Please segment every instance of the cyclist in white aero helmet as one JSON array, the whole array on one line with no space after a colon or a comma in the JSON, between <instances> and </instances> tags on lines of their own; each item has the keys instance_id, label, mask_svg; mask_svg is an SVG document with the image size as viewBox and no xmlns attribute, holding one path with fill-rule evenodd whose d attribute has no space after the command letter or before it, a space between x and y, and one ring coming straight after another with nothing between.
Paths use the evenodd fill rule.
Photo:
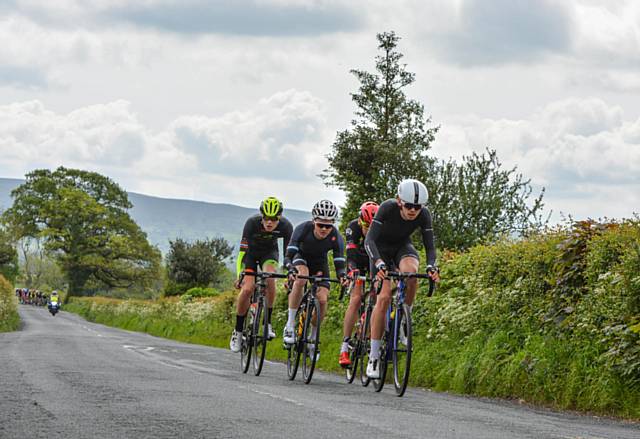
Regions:
<instances>
[{"instance_id":1,"label":"cyclist in white aero helmet","mask_svg":"<svg viewBox=\"0 0 640 439\"><path fill-rule=\"evenodd\" d=\"M426 206L428 199L428 191L424 184L414 179L406 179L399 183L396 199L388 199L380 205L365 239L365 248L371 260L371 271L383 284L372 315L371 330L371 351L367 371L369 377L375 379L380 377L379 363L381 339L384 331L385 316L392 297L390 281L385 279L387 269L417 273L419 266L419 256L411 241L411 235L416 229L420 229L427 259L427 271L435 282L439 280L436 264L436 255L431 215ZM407 285L405 301L411 311L417 288L417 279L407 279Z\"/></svg>"}]
</instances>

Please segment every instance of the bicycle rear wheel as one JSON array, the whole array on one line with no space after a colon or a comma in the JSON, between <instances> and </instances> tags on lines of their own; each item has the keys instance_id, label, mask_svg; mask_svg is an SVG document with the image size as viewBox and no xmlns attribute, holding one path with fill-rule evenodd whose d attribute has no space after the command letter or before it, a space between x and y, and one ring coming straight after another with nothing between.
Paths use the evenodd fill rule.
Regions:
<instances>
[{"instance_id":1,"label":"bicycle rear wheel","mask_svg":"<svg viewBox=\"0 0 640 439\"><path fill-rule=\"evenodd\" d=\"M345 368L345 377L348 383L352 383L354 380L358 370L358 363L359 357L358 353L360 349L360 341L357 337L349 343L349 355L351 363L348 367Z\"/></svg>"},{"instance_id":2,"label":"bicycle rear wheel","mask_svg":"<svg viewBox=\"0 0 640 439\"><path fill-rule=\"evenodd\" d=\"M303 327L305 318L304 317L304 308L299 307L296 314L295 321L295 342L292 344L287 346L287 372L289 380L294 380L296 376L299 365L300 358L302 341Z\"/></svg>"},{"instance_id":3,"label":"bicycle rear wheel","mask_svg":"<svg viewBox=\"0 0 640 439\"><path fill-rule=\"evenodd\" d=\"M392 353L392 357L394 372L394 383L397 396L401 397L405 392L409 379L412 350L412 327L411 316L407 305L403 303L403 306L397 310L394 322L393 335L391 345L393 348Z\"/></svg>"},{"instance_id":4,"label":"bicycle rear wheel","mask_svg":"<svg viewBox=\"0 0 640 439\"><path fill-rule=\"evenodd\" d=\"M309 384L312 378L317 359L317 353L319 353L320 327L320 310L318 300L314 298L308 302L303 333L302 353L302 371L305 384ZM317 316L316 320L317 324L315 334L312 334L312 319L314 315Z\"/></svg>"},{"instance_id":5,"label":"bicycle rear wheel","mask_svg":"<svg viewBox=\"0 0 640 439\"><path fill-rule=\"evenodd\" d=\"M258 300L258 304L253 324L253 344L253 365L254 373L257 377L261 372L263 365L267 346L268 334L268 315L265 304L265 296L260 296Z\"/></svg>"},{"instance_id":6,"label":"bicycle rear wheel","mask_svg":"<svg viewBox=\"0 0 640 439\"><path fill-rule=\"evenodd\" d=\"M247 373L249 368L252 350L252 336L251 334L253 326L255 310L254 305L256 305L252 303L249 308L248 312L244 321L242 334L241 349L241 368L243 373Z\"/></svg>"}]
</instances>

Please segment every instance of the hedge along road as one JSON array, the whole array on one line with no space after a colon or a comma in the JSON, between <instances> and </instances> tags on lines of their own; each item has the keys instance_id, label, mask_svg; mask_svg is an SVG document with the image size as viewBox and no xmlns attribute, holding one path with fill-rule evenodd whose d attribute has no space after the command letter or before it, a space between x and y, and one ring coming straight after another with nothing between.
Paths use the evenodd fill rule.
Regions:
<instances>
[{"instance_id":1,"label":"hedge along road","mask_svg":"<svg viewBox=\"0 0 640 439\"><path fill-rule=\"evenodd\" d=\"M534 409L509 402L468 398L410 388L403 398L397 398L391 386L380 394L356 384L346 384L340 376L316 372L310 385L287 381L285 365L267 362L260 377L240 374L238 355L225 350L181 343L86 322L77 315L61 312L54 319L46 310L22 306L19 311L24 324L20 331L0 334L0 437L94 438L254 437L267 438L300 437L338 437L485 438L640 438L640 425L612 420Z\"/></svg>"}]
</instances>

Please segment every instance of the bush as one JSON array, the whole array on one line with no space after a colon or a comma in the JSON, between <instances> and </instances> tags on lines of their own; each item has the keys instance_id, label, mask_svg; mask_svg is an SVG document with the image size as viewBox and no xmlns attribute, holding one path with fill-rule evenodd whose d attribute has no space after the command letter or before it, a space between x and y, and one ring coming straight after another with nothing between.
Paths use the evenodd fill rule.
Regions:
<instances>
[{"instance_id":1,"label":"bush","mask_svg":"<svg viewBox=\"0 0 640 439\"><path fill-rule=\"evenodd\" d=\"M636 220L610 224L585 221L524 240L505 240L493 246L477 246L442 263L442 281L436 295L430 300L420 293L414 313L416 340L416 359L425 364L416 369L418 383L441 390L450 390L487 396L515 397L532 402L639 418L640 413L640 225Z\"/></svg>"},{"instance_id":2,"label":"bush","mask_svg":"<svg viewBox=\"0 0 640 439\"><path fill-rule=\"evenodd\" d=\"M221 293L217 289L213 288L194 287L186 291L185 295L189 295L193 297L212 297L217 296Z\"/></svg>"},{"instance_id":3,"label":"bush","mask_svg":"<svg viewBox=\"0 0 640 439\"><path fill-rule=\"evenodd\" d=\"M19 326L19 316L17 312L17 300L11 284L0 273L0 332L16 330Z\"/></svg>"}]
</instances>

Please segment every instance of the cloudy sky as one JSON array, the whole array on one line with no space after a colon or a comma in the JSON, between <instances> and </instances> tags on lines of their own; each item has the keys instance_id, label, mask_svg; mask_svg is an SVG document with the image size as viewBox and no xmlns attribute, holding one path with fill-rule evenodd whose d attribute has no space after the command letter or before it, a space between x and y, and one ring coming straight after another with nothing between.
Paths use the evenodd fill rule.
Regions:
<instances>
[{"instance_id":1,"label":"cloudy sky","mask_svg":"<svg viewBox=\"0 0 640 439\"><path fill-rule=\"evenodd\" d=\"M19 178L34 168L65 166L89 169L111 176L127 190L153 195L255 206L265 195L277 194L288 206L307 210L322 196L342 203L344 194L323 184L317 176L326 166L325 156L338 131L348 127L354 110L349 94L358 86L349 68L373 70L377 32L394 29L402 38L399 48L417 79L406 93L425 104L426 111L441 128L432 151L438 158L456 158L492 147L507 167L516 166L537 188L546 187L546 205L558 219L562 214L578 217L628 217L640 208L640 1L577 0L418 0L414 1L250 0L218 1L196 0L56 0L0 0L0 176Z\"/></svg>"}]
</instances>

